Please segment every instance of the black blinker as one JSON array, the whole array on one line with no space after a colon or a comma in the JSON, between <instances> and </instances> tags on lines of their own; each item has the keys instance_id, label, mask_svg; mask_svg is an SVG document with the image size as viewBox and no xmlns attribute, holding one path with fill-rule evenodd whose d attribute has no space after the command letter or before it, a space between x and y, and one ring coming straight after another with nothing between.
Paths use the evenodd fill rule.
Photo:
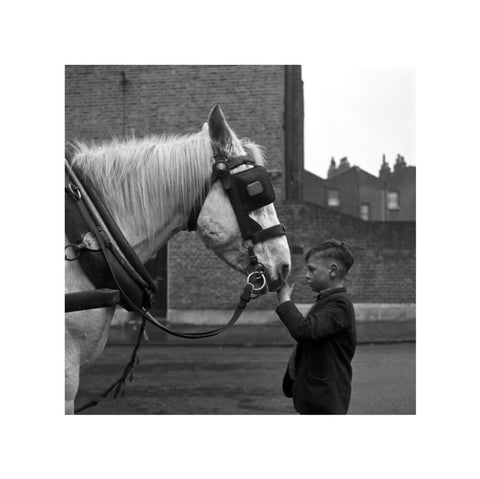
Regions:
<instances>
[{"instance_id":1,"label":"black blinker","mask_svg":"<svg viewBox=\"0 0 480 479\"><path fill-rule=\"evenodd\" d=\"M214 155L215 162L212 166L211 184L220 179L223 187L229 198L237 219L244 240L251 240L253 244L265 241L276 236L286 235L284 226L280 224L264 229L247 214L274 202L275 194L273 186L266 170L263 166L256 165L254 161L247 156L229 158L224 154L218 153ZM189 231L196 229L196 223L201 207L192 209L187 226ZM233 174L229 172L240 165L252 165L252 168ZM251 256L252 265L254 256Z\"/></svg>"}]
</instances>

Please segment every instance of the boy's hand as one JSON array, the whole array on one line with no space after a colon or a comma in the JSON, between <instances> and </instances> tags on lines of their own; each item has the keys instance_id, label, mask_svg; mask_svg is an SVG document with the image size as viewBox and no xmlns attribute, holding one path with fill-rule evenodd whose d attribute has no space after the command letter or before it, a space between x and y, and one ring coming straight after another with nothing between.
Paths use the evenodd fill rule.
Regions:
<instances>
[{"instance_id":1,"label":"boy's hand","mask_svg":"<svg viewBox=\"0 0 480 479\"><path fill-rule=\"evenodd\" d=\"M279 301L280 304L286 301L292 300L291 299L291 295L292 297L294 289L294 285L293 283L290 287L286 281L277 292L277 297Z\"/></svg>"}]
</instances>

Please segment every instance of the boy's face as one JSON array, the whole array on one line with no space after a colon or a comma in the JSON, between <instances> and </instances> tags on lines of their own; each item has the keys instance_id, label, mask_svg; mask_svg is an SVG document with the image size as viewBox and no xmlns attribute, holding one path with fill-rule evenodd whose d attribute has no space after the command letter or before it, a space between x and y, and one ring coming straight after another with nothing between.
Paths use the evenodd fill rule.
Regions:
<instances>
[{"instance_id":1,"label":"boy's face","mask_svg":"<svg viewBox=\"0 0 480 479\"><path fill-rule=\"evenodd\" d=\"M331 278L330 274L332 266L335 262L330 258L319 258L312 255L309 259L306 265L307 270L306 277L308 283L314 292L319 292L333 286L335 282L333 277ZM334 269L337 265L335 263Z\"/></svg>"}]
</instances>

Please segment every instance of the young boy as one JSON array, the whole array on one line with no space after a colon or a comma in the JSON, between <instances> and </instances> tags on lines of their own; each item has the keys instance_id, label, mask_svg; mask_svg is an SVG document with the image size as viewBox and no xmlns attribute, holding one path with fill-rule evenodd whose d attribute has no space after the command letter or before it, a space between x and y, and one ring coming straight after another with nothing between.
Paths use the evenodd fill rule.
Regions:
<instances>
[{"instance_id":1,"label":"young boy","mask_svg":"<svg viewBox=\"0 0 480 479\"><path fill-rule=\"evenodd\" d=\"M350 403L352 373L351 362L354 355L356 344L355 316L353 306L344 286L344 278L354 262L350 248L346 243L335 240L328 240L306 254L306 279L313 291L319 293L315 303L304 318L291 299L294 286L284 285L277 293L280 304L276 311L279 316L297 343L290 359L283 381L283 391L287 397L293 397L294 409L301 414L346 414Z\"/></svg>"}]
</instances>

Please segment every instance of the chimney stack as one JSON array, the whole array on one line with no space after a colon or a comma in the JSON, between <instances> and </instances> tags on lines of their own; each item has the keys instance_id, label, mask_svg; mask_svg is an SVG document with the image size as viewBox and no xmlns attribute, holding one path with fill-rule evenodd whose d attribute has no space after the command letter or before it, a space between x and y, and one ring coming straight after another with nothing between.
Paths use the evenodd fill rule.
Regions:
<instances>
[{"instance_id":1,"label":"chimney stack","mask_svg":"<svg viewBox=\"0 0 480 479\"><path fill-rule=\"evenodd\" d=\"M340 161L340 163L338 167L338 173L348 170L350 168L350 164L347 157L343 157Z\"/></svg>"},{"instance_id":2,"label":"chimney stack","mask_svg":"<svg viewBox=\"0 0 480 479\"><path fill-rule=\"evenodd\" d=\"M334 157L332 157L331 160L330 166L328 171L327 178L331 178L333 176L337 173L337 169Z\"/></svg>"},{"instance_id":3,"label":"chimney stack","mask_svg":"<svg viewBox=\"0 0 480 479\"><path fill-rule=\"evenodd\" d=\"M386 162L386 158L384 153L383 155L382 164L380 169L379 172L379 178L383 181L387 181L391 174L391 170L389 164Z\"/></svg>"},{"instance_id":4,"label":"chimney stack","mask_svg":"<svg viewBox=\"0 0 480 479\"><path fill-rule=\"evenodd\" d=\"M406 163L404 157L399 154L397 154L396 162L394 166L394 173L396 173L402 170L406 167Z\"/></svg>"}]
</instances>

